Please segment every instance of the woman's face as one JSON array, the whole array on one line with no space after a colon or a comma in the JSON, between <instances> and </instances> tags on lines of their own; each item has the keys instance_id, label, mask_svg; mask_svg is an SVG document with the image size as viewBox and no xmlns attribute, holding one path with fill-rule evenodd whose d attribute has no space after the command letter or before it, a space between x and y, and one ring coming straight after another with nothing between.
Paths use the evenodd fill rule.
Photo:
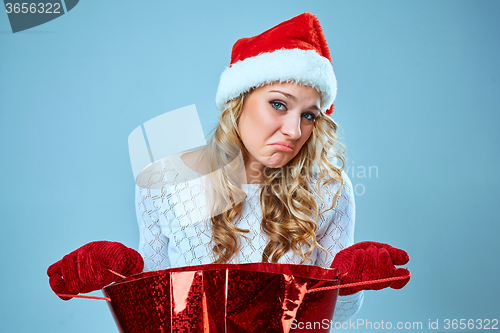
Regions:
<instances>
[{"instance_id":1,"label":"woman's face","mask_svg":"<svg viewBox=\"0 0 500 333\"><path fill-rule=\"evenodd\" d=\"M301 148L311 135L314 124L314 119L319 115L321 98L320 93L312 87L302 86L295 83L275 83L263 86L254 90L246 97L238 124L239 133L242 141L249 154L249 158L246 168L258 173L265 167L277 168L286 165L291 159L297 155Z\"/></svg>"}]
</instances>

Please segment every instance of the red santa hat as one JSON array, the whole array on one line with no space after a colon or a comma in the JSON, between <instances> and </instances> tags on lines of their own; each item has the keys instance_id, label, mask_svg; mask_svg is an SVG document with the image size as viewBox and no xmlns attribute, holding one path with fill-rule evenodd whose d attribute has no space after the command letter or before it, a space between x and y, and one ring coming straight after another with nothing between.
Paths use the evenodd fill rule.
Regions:
<instances>
[{"instance_id":1,"label":"red santa hat","mask_svg":"<svg viewBox=\"0 0 500 333\"><path fill-rule=\"evenodd\" d=\"M232 50L230 67L226 68L221 76L216 98L216 103L219 110L223 111L226 103L253 88L276 82L295 82L313 87L321 93L321 111L330 116L333 111L333 102L335 98L337 89L336 79L334 74L329 50L321 27L317 18L312 13L303 13L272 28L256 36L239 39L234 45Z\"/></svg>"}]
</instances>

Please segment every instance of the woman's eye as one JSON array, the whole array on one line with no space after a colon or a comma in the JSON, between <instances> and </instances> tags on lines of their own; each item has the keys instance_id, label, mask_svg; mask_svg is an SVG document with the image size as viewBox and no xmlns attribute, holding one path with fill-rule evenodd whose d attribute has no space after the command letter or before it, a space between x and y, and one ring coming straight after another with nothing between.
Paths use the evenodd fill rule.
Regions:
<instances>
[{"instance_id":1,"label":"woman's eye","mask_svg":"<svg viewBox=\"0 0 500 333\"><path fill-rule=\"evenodd\" d=\"M286 106L282 102L276 101L272 101L269 103L273 106L272 107L278 110L281 110L286 111Z\"/></svg>"},{"instance_id":2,"label":"woman's eye","mask_svg":"<svg viewBox=\"0 0 500 333\"><path fill-rule=\"evenodd\" d=\"M302 116L308 120L313 121L316 119L316 115L310 112L305 112L307 113L303 113Z\"/></svg>"}]
</instances>

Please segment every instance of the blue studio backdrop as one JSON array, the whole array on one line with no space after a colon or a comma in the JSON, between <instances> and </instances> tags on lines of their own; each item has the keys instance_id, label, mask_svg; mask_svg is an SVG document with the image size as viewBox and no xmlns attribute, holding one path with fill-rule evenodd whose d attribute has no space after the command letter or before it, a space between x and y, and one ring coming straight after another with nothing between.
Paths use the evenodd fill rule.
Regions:
<instances>
[{"instance_id":1,"label":"blue studio backdrop","mask_svg":"<svg viewBox=\"0 0 500 333\"><path fill-rule=\"evenodd\" d=\"M134 207L134 184L126 140L132 129L162 113L195 103L206 135L219 119L214 100L220 74L229 63L231 47L238 38L254 35L303 12L309 11L319 18L328 41L339 88L333 117L340 126L347 153L346 169L356 191L356 241L374 240L405 249L411 255L408 267L414 276L403 290L366 291L364 305L354 319L357 328L344 326L341 330L371 331L367 323L401 323L410 330L427 330L430 322L437 331L448 331L462 319L475 324L465 330L478 330L477 322L500 320L499 287L500 220L498 216L499 161L500 60L500 2L464 0L250 1L60 1L62 14L44 23L13 33L15 16L0 11L0 204L2 231L0 332L118 332L105 301L75 299L65 302L56 297L48 285L47 267L78 247L95 240L112 240L137 248L138 230Z\"/></svg>"}]
</instances>

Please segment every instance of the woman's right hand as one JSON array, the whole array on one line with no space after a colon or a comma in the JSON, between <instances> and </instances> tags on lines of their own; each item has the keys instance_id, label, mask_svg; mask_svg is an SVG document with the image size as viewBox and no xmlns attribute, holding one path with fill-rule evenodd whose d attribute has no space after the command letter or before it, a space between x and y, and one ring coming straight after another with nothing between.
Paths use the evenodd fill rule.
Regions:
<instances>
[{"instance_id":1,"label":"woman's right hand","mask_svg":"<svg viewBox=\"0 0 500 333\"><path fill-rule=\"evenodd\" d=\"M49 278L49 283L52 289L56 294L75 295L101 289L107 285L120 279L119 276L110 271L126 276L142 272L144 265L141 255L136 251L118 242L100 241L96 241L87 244L72 252L65 256L60 260L49 267L47 271ZM73 297L59 297L64 300L68 300Z\"/></svg>"}]
</instances>

